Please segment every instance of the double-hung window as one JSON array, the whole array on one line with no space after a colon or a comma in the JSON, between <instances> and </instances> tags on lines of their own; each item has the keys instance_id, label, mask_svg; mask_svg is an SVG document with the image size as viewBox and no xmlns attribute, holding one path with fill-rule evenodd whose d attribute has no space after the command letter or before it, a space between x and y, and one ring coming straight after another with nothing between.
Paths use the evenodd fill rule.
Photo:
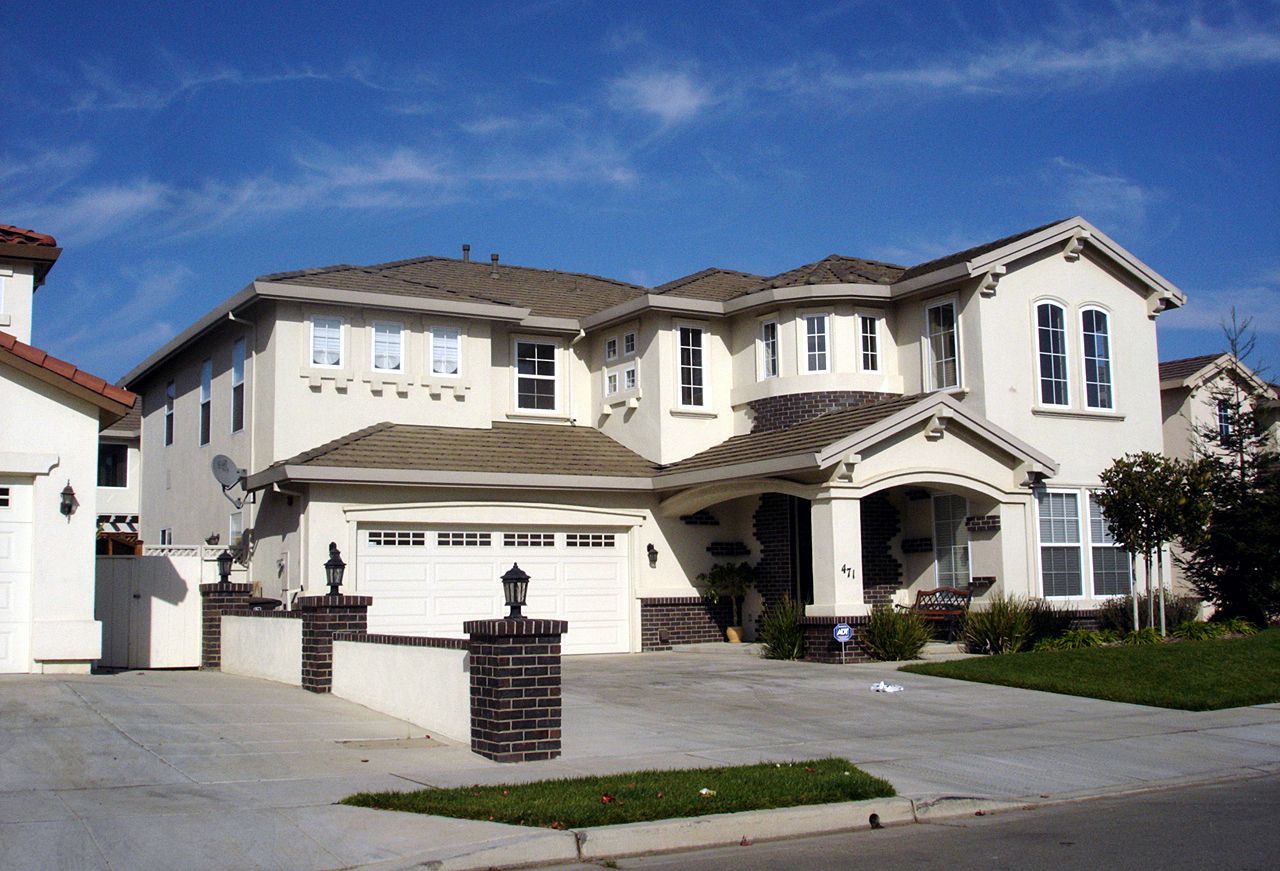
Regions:
<instances>
[{"instance_id":1,"label":"double-hung window","mask_svg":"<svg viewBox=\"0 0 1280 871\"><path fill-rule=\"evenodd\" d=\"M634 390L638 385L638 374L636 365L631 365L623 370L623 390Z\"/></svg>"},{"instance_id":2,"label":"double-hung window","mask_svg":"<svg viewBox=\"0 0 1280 871\"><path fill-rule=\"evenodd\" d=\"M516 390L517 408L521 410L544 411L554 411L557 407L557 354L558 348L557 343L533 340L516 340L515 345L516 355Z\"/></svg>"},{"instance_id":3,"label":"double-hung window","mask_svg":"<svg viewBox=\"0 0 1280 871\"><path fill-rule=\"evenodd\" d=\"M1112 409L1114 405L1112 380L1108 313L1098 309L1085 309L1081 314L1086 403L1087 407L1093 409Z\"/></svg>"},{"instance_id":4,"label":"double-hung window","mask_svg":"<svg viewBox=\"0 0 1280 871\"><path fill-rule=\"evenodd\" d=\"M460 375L460 330L455 327L436 326L431 329L431 375L451 377Z\"/></svg>"},{"instance_id":5,"label":"double-hung window","mask_svg":"<svg viewBox=\"0 0 1280 871\"><path fill-rule=\"evenodd\" d=\"M313 366L328 368L341 368L343 364L343 322L340 318L316 317L311 320L311 362Z\"/></svg>"},{"instance_id":6,"label":"double-hung window","mask_svg":"<svg viewBox=\"0 0 1280 871\"><path fill-rule=\"evenodd\" d=\"M779 358L778 325L777 321L771 320L761 322L760 327L759 352L760 380L777 377L779 373Z\"/></svg>"},{"instance_id":7,"label":"double-hung window","mask_svg":"<svg viewBox=\"0 0 1280 871\"><path fill-rule=\"evenodd\" d=\"M373 325L372 366L375 371L386 372L403 372L403 327L400 323L377 322Z\"/></svg>"},{"instance_id":8,"label":"double-hung window","mask_svg":"<svg viewBox=\"0 0 1280 871\"><path fill-rule=\"evenodd\" d=\"M172 445L174 440L175 420L176 385L173 380L166 383L165 392L164 417L164 442L166 446Z\"/></svg>"},{"instance_id":9,"label":"double-hung window","mask_svg":"<svg viewBox=\"0 0 1280 871\"><path fill-rule=\"evenodd\" d=\"M1232 413L1231 402L1227 399L1221 398L1216 401L1216 414L1217 430L1219 438L1223 440L1227 440L1231 438L1233 432Z\"/></svg>"},{"instance_id":10,"label":"double-hung window","mask_svg":"<svg viewBox=\"0 0 1280 871\"><path fill-rule=\"evenodd\" d=\"M605 359L610 362L615 361L618 357L618 338L612 337L605 341Z\"/></svg>"},{"instance_id":11,"label":"double-hung window","mask_svg":"<svg viewBox=\"0 0 1280 871\"><path fill-rule=\"evenodd\" d=\"M955 302L949 301L928 307L926 314L927 353L929 389L934 390L957 388L959 384L958 334Z\"/></svg>"},{"instance_id":12,"label":"double-hung window","mask_svg":"<svg viewBox=\"0 0 1280 871\"><path fill-rule=\"evenodd\" d=\"M1073 492L1040 491L1036 496L1037 501L1043 596L1049 597L1078 597L1083 596L1080 523L1078 494Z\"/></svg>"},{"instance_id":13,"label":"double-hung window","mask_svg":"<svg viewBox=\"0 0 1280 871\"><path fill-rule=\"evenodd\" d=\"M679 385L681 406L698 408L705 405L704 373L705 332L702 328L690 326L681 326L678 330L679 352Z\"/></svg>"},{"instance_id":14,"label":"double-hung window","mask_svg":"<svg viewBox=\"0 0 1280 871\"><path fill-rule=\"evenodd\" d=\"M209 443L211 436L211 412L212 364L211 359L205 359L201 367L199 419L199 445L205 445Z\"/></svg>"},{"instance_id":15,"label":"double-hung window","mask_svg":"<svg viewBox=\"0 0 1280 871\"><path fill-rule=\"evenodd\" d=\"M606 395L612 395L617 393L619 388L619 373L615 371L606 373L606 387L605 389Z\"/></svg>"},{"instance_id":16,"label":"double-hung window","mask_svg":"<svg viewBox=\"0 0 1280 871\"><path fill-rule=\"evenodd\" d=\"M636 335L633 331L628 333L624 334L623 341L623 352L624 356L634 354L636 350Z\"/></svg>"},{"instance_id":17,"label":"double-hung window","mask_svg":"<svg viewBox=\"0 0 1280 871\"><path fill-rule=\"evenodd\" d=\"M867 371L878 371L880 367L879 360L879 319L871 316L859 316L862 370Z\"/></svg>"},{"instance_id":18,"label":"double-hung window","mask_svg":"<svg viewBox=\"0 0 1280 871\"><path fill-rule=\"evenodd\" d=\"M1039 394L1041 404L1053 406L1069 406L1065 317L1063 308L1055 303L1043 302L1037 306L1038 365L1039 375Z\"/></svg>"},{"instance_id":19,"label":"double-hung window","mask_svg":"<svg viewBox=\"0 0 1280 871\"><path fill-rule=\"evenodd\" d=\"M1127 552L1118 545L1110 533L1101 508L1093 494L1089 494L1089 523L1091 550L1093 592L1095 596L1127 595L1130 591L1130 562Z\"/></svg>"},{"instance_id":20,"label":"double-hung window","mask_svg":"<svg viewBox=\"0 0 1280 871\"><path fill-rule=\"evenodd\" d=\"M808 373L823 373L830 371L829 346L829 338L830 316L826 314L803 315L803 321L805 334L804 371Z\"/></svg>"},{"instance_id":21,"label":"double-hung window","mask_svg":"<svg viewBox=\"0 0 1280 871\"><path fill-rule=\"evenodd\" d=\"M245 378L245 366L246 348L244 337L235 340L232 350L231 425L232 432L240 432L244 426L245 388L244 384Z\"/></svg>"}]
</instances>

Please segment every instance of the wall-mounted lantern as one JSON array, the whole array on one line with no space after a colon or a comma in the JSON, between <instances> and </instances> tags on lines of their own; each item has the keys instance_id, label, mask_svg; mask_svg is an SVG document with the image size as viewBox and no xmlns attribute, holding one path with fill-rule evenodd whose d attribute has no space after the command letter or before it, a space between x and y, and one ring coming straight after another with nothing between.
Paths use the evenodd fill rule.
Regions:
<instances>
[{"instance_id":1,"label":"wall-mounted lantern","mask_svg":"<svg viewBox=\"0 0 1280 871\"><path fill-rule=\"evenodd\" d=\"M652 568L656 568L658 557L658 551L652 543L648 543L646 547L646 551L650 567Z\"/></svg>"},{"instance_id":2,"label":"wall-mounted lantern","mask_svg":"<svg viewBox=\"0 0 1280 871\"><path fill-rule=\"evenodd\" d=\"M519 568L518 564L514 563L512 567L501 578L504 592L505 604L509 608L508 619L524 619L521 610L526 603L529 575Z\"/></svg>"},{"instance_id":3,"label":"wall-mounted lantern","mask_svg":"<svg viewBox=\"0 0 1280 871\"><path fill-rule=\"evenodd\" d=\"M60 513L69 519L73 513L76 507L76 494L68 479L66 486L62 490L60 496Z\"/></svg>"},{"instance_id":4,"label":"wall-mounted lantern","mask_svg":"<svg viewBox=\"0 0 1280 871\"><path fill-rule=\"evenodd\" d=\"M324 565L325 574L330 596L339 596L346 565L341 558L339 550L334 542L329 543L329 559Z\"/></svg>"},{"instance_id":5,"label":"wall-mounted lantern","mask_svg":"<svg viewBox=\"0 0 1280 871\"><path fill-rule=\"evenodd\" d=\"M223 584L229 583L234 557L228 549L225 549L216 559L220 581Z\"/></svg>"}]
</instances>

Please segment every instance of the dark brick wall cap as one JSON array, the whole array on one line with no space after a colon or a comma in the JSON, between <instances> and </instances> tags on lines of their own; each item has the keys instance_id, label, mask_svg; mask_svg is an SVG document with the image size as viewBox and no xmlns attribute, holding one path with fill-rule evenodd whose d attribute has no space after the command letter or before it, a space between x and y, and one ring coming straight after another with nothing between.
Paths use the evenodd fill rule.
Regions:
<instances>
[{"instance_id":1,"label":"dark brick wall cap","mask_svg":"<svg viewBox=\"0 0 1280 871\"><path fill-rule=\"evenodd\" d=\"M686 597L657 597L641 598L641 606L678 605L692 605L708 603L710 601L700 596L688 596Z\"/></svg>"},{"instance_id":2,"label":"dark brick wall cap","mask_svg":"<svg viewBox=\"0 0 1280 871\"><path fill-rule=\"evenodd\" d=\"M336 596L321 595L300 597L296 600L295 607L302 610L312 610L330 607L369 607L372 603L372 597L366 596L352 596L342 595Z\"/></svg>"},{"instance_id":3,"label":"dark brick wall cap","mask_svg":"<svg viewBox=\"0 0 1280 871\"><path fill-rule=\"evenodd\" d=\"M338 641L400 646L423 647L462 650L468 649L469 643L468 639L419 636L408 636L384 634L373 634L351 631L333 632L333 641Z\"/></svg>"},{"instance_id":4,"label":"dark brick wall cap","mask_svg":"<svg viewBox=\"0 0 1280 871\"><path fill-rule=\"evenodd\" d=\"M463 622L463 630L472 636L495 637L508 637L562 635L568 631L568 621L549 619L488 619Z\"/></svg>"},{"instance_id":5,"label":"dark brick wall cap","mask_svg":"<svg viewBox=\"0 0 1280 871\"><path fill-rule=\"evenodd\" d=\"M250 595L252 589L252 585L248 583L228 583L217 582L213 583L200 584L199 589L202 594L218 593Z\"/></svg>"},{"instance_id":6,"label":"dark brick wall cap","mask_svg":"<svg viewBox=\"0 0 1280 871\"><path fill-rule=\"evenodd\" d=\"M866 624L870 622L870 616L845 616L843 617L808 616L801 618L801 625L809 626L816 625L826 625L834 628L838 623L846 623L853 626Z\"/></svg>"}]
</instances>

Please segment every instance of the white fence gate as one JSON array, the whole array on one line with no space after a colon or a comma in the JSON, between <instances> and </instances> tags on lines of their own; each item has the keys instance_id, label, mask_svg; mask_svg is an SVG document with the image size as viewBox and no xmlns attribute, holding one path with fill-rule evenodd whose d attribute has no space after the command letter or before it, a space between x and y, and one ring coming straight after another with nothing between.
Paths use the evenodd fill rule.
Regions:
<instances>
[{"instance_id":1,"label":"white fence gate","mask_svg":"<svg viewBox=\"0 0 1280 871\"><path fill-rule=\"evenodd\" d=\"M195 545L146 547L142 556L106 556L97 558L95 616L104 626L101 666L117 668L178 668L199 666L201 650L201 602L199 584L218 580L215 557L223 549Z\"/></svg>"}]
</instances>

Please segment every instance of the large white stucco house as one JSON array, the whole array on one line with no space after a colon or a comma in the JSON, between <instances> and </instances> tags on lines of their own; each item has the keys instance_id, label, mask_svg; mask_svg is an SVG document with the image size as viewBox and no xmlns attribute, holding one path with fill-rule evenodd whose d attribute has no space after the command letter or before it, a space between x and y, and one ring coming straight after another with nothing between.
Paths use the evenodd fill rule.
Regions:
<instances>
[{"instance_id":1,"label":"large white stucco house","mask_svg":"<svg viewBox=\"0 0 1280 871\"><path fill-rule=\"evenodd\" d=\"M94 551L99 430L121 418L135 402L132 394L30 345L34 295L62 251L51 236L0 224L0 406L5 410L0 420L0 673L87 671L101 653L101 626L94 618Z\"/></svg>"},{"instance_id":2,"label":"large white stucco house","mask_svg":"<svg viewBox=\"0 0 1280 871\"><path fill-rule=\"evenodd\" d=\"M717 561L750 560L760 575L749 613L788 594L803 602L816 631L936 585L970 587L976 599L1002 591L1088 609L1129 588L1128 561L1110 542L1089 493L1114 456L1163 446L1155 318L1186 300L1178 289L1084 219L1072 217L910 268L835 254L772 277L712 268L651 288L580 274L461 259L426 257L364 267L343 265L263 276L235 293L130 372L122 383L142 395L142 532L147 543L190 543L245 532L250 576L268 596L321 590L328 542L337 541L349 564L346 590L373 596L370 631L458 635L463 620L500 614L502 573L515 561L532 575L527 613L569 619L566 652L635 651L717 636L722 615L700 598L695 578ZM244 467L253 502L231 506L207 470L219 452Z\"/></svg>"}]
</instances>

